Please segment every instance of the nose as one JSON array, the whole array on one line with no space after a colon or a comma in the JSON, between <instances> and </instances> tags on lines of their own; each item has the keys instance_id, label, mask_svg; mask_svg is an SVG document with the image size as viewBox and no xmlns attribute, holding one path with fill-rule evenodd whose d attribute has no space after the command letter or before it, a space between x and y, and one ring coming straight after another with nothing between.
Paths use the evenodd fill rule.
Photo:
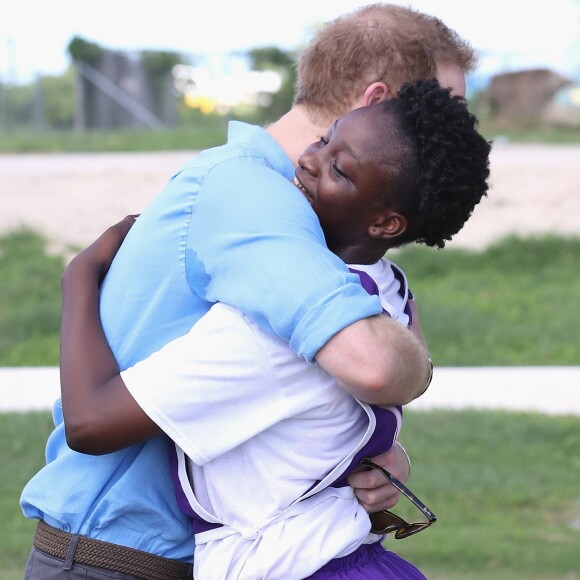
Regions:
<instances>
[{"instance_id":1,"label":"nose","mask_svg":"<svg viewBox=\"0 0 580 580\"><path fill-rule=\"evenodd\" d=\"M301 169L313 176L317 176L319 169L319 161L317 156L317 152L313 151L306 150L298 159L298 164Z\"/></svg>"}]
</instances>

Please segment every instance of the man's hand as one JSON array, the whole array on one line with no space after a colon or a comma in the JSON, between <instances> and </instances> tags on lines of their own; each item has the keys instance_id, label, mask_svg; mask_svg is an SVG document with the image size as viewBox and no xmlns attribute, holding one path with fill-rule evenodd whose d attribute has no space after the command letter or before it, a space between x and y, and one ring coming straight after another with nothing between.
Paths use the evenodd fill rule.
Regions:
<instances>
[{"instance_id":1,"label":"man's hand","mask_svg":"<svg viewBox=\"0 0 580 580\"><path fill-rule=\"evenodd\" d=\"M409 306L411 311L412 321L411 328L410 326L411 331L420 342L427 348L426 342L423 334L419 319L419 316L416 302L413 298L408 301Z\"/></svg>"},{"instance_id":2,"label":"man's hand","mask_svg":"<svg viewBox=\"0 0 580 580\"><path fill-rule=\"evenodd\" d=\"M348 482L354 489L355 494L363 507L369 513L392 508L399 500L400 494L396 488L392 486L378 470L366 470L364 467L351 474L348 478ZM410 461L404 449L400 443L396 442L390 450L371 459L376 463L391 473L402 482L406 482L410 473Z\"/></svg>"}]
</instances>

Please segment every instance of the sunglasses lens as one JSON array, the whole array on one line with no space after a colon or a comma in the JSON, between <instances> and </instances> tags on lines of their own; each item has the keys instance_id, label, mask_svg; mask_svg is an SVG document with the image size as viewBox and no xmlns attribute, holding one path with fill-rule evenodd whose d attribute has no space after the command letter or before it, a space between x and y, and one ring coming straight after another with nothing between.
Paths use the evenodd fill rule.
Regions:
<instances>
[{"instance_id":1,"label":"sunglasses lens","mask_svg":"<svg viewBox=\"0 0 580 580\"><path fill-rule=\"evenodd\" d=\"M430 522L423 523L419 523L409 524L397 530L395 534L395 539L400 539L405 538L418 532L424 529L430 525Z\"/></svg>"},{"instance_id":2,"label":"sunglasses lens","mask_svg":"<svg viewBox=\"0 0 580 580\"><path fill-rule=\"evenodd\" d=\"M377 534L385 534L394 532L403 529L408 526L407 522L398 516L386 510L381 511L370 514L371 528L371 532Z\"/></svg>"},{"instance_id":3,"label":"sunglasses lens","mask_svg":"<svg viewBox=\"0 0 580 580\"><path fill-rule=\"evenodd\" d=\"M361 463L372 469L376 469L399 491L406 496L415 507L421 510L423 514L430 521L419 523L409 523L395 514L387 510L377 512L370 514L371 532L377 534L386 534L395 532L395 538L398 539L404 538L414 534L428 527L437 520L434 514L423 504L407 489L403 483L398 480L391 474L378 465L374 464L370 459L364 458Z\"/></svg>"}]
</instances>

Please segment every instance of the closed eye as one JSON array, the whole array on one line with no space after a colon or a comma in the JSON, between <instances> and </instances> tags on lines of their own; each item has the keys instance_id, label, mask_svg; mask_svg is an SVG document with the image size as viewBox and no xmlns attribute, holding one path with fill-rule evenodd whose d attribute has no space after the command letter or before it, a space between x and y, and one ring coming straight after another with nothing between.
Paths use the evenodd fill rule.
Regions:
<instances>
[{"instance_id":1,"label":"closed eye","mask_svg":"<svg viewBox=\"0 0 580 580\"><path fill-rule=\"evenodd\" d=\"M336 162L337 161L333 161L332 168L333 166L333 171L338 175L343 178L347 178L348 177L338 166Z\"/></svg>"}]
</instances>

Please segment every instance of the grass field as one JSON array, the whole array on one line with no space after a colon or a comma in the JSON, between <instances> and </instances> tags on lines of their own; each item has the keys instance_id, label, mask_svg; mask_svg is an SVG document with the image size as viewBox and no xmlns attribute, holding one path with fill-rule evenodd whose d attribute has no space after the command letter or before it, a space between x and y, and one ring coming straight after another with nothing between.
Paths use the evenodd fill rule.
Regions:
<instances>
[{"instance_id":1,"label":"grass field","mask_svg":"<svg viewBox=\"0 0 580 580\"><path fill-rule=\"evenodd\" d=\"M392 259L405 269L418 303L423 328L437 366L580 365L580 309L577 304L580 293L580 240L548 237L539 239L506 239L481 253L452 249L440 251L419 247L411 247L392 255ZM0 366L53 366L58 364L58 338L60 319L60 278L63 267L63 258L46 254L44 240L32 231L17 231L0 238Z\"/></svg>"},{"instance_id":2,"label":"grass field","mask_svg":"<svg viewBox=\"0 0 580 580\"><path fill-rule=\"evenodd\" d=\"M0 472L0 580L22 580L24 565L31 547L32 536L35 528L35 523L24 518L19 506L19 497L24 485L44 463L44 446L53 425L49 412L24 414L16 413L0 414L0 457L2 461Z\"/></svg>"},{"instance_id":3,"label":"grass field","mask_svg":"<svg viewBox=\"0 0 580 580\"><path fill-rule=\"evenodd\" d=\"M78 133L71 131L49 131L45 132L21 131L0 135L0 154L25 153L37 153L122 151L156 151L199 150L222 144L226 141L228 119L212 116L206 117L200 116L194 125L159 131L153 131L146 129L106 131L88 131L84 133Z\"/></svg>"},{"instance_id":4,"label":"grass field","mask_svg":"<svg viewBox=\"0 0 580 580\"><path fill-rule=\"evenodd\" d=\"M389 543L395 550L420 566L431 580L499 580L580 579L580 419L509 413L408 411L402 438L413 458L412 490L439 516L439 523L415 537ZM435 362L441 366L490 365L578 365L580 348L578 297L580 293L580 239L547 238L522 240L509 238L481 253L452 250L437 251L411 247L391 257L405 269L420 307L421 319ZM27 230L0 237L0 366L57 365L62 257L46 254L44 239ZM48 413L0 414L0 564L0 580L20 579L35 524L23 518L17 502L23 485L43 465L43 448L52 424Z\"/></svg>"},{"instance_id":5,"label":"grass field","mask_svg":"<svg viewBox=\"0 0 580 580\"><path fill-rule=\"evenodd\" d=\"M67 152L199 150L224 143L226 139L228 118L215 115L200 115L195 116L194 120L176 127L157 131L145 129L96 131L92 130L82 133L71 131L40 131L24 130L9 132L0 135L0 153L44 153ZM545 143L580 143L580 133L577 128L560 126L552 127L536 123L525 126L498 125L472 107L480 120L480 131L488 139L508 140L512 142ZM248 117L248 122L256 122Z\"/></svg>"},{"instance_id":6,"label":"grass field","mask_svg":"<svg viewBox=\"0 0 580 580\"><path fill-rule=\"evenodd\" d=\"M580 335L577 330L580 319L580 239L545 237L524 239L508 238L482 252L459 250L433 250L417 246L408 248L391 258L405 270L418 304L423 329L436 364L447 366L580 365Z\"/></svg>"},{"instance_id":7,"label":"grass field","mask_svg":"<svg viewBox=\"0 0 580 580\"><path fill-rule=\"evenodd\" d=\"M430 580L501 580L580 579L580 562L578 551L580 544L580 418L492 412L425 412L413 411L406 414L402 438L412 457L413 471L409 486L438 516L438 522L426 531L404 540L388 540L388 546L420 567ZM3 463L0 475L0 580L21 580L35 524L23 518L17 501L25 482L43 465L43 449L51 424L48 413L0 414L0 453ZM405 500L401 500L397 512L406 514Z\"/></svg>"},{"instance_id":8,"label":"grass field","mask_svg":"<svg viewBox=\"0 0 580 580\"><path fill-rule=\"evenodd\" d=\"M580 539L580 458L580 418L550 418L545 416L494 412L415 412L407 414L401 439L411 451L413 466L412 488L441 519L434 527L407 541L397 541L396 550L424 570L430 579L517 579L580 578L578 550Z\"/></svg>"}]
</instances>

